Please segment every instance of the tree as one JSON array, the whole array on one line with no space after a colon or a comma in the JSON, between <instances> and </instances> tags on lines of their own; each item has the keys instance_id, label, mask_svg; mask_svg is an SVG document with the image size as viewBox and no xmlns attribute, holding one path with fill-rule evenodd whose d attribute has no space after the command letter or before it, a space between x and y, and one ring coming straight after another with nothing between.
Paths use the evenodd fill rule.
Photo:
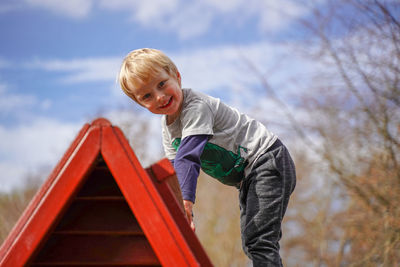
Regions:
<instances>
[{"instance_id":1,"label":"tree","mask_svg":"<svg viewBox=\"0 0 400 267\"><path fill-rule=\"evenodd\" d=\"M305 129L301 125L308 128L298 133L301 138L311 144L312 151L319 157L320 164L324 169L323 176L332 180L325 181L326 186L339 188L343 198L339 201L341 208L335 212L329 212L329 216L318 213L306 222L312 230L322 215L325 219L324 232L316 235L320 238L328 231L328 236L322 239L336 245L326 252L326 257L315 257L322 251L324 242L320 241L319 247L309 252L309 258L322 258L315 266L325 265L330 266L396 266L400 261L400 229L398 220L400 209L400 155L399 151L400 121L400 25L399 21L400 5L399 1L359 0L348 0L334 1L328 0L323 9L315 9L312 17L301 22L309 32L308 49L301 51L319 67L307 91L302 91L302 101L300 107L308 112L309 120L301 122L293 121L295 129ZM292 239L302 247L306 246L306 235ZM335 195L325 196L325 202ZM339 200L333 199L327 202L334 203ZM331 220L336 226L329 225ZM297 221L301 225L305 223Z\"/></svg>"},{"instance_id":2,"label":"tree","mask_svg":"<svg viewBox=\"0 0 400 267\"><path fill-rule=\"evenodd\" d=\"M8 235L12 228L15 224L21 215L25 208L33 197L39 187L40 181L39 177L29 175L25 182L21 187L15 189L8 193L0 193L0 245Z\"/></svg>"},{"instance_id":3,"label":"tree","mask_svg":"<svg viewBox=\"0 0 400 267\"><path fill-rule=\"evenodd\" d=\"M298 97L302 100L297 108L308 114L307 118L299 121L289 108L287 114L293 130L317 158L318 165L308 175L315 176L317 170L320 179L324 179L324 194L315 194L293 201L295 210L302 211L294 216L289 216L287 222L294 227L301 230L286 243L285 252L299 257L299 252L304 260L317 266L397 266L400 261L400 229L399 225L400 201L400 85L400 23L398 19L400 12L400 2L379 0L326 0L323 6L316 7L312 16L301 22L308 35L303 50L296 50L305 56L304 60L312 63L316 68L313 77ZM259 75L264 86L271 92L265 77ZM312 208L306 209L298 205L308 205Z\"/></svg>"}]
</instances>

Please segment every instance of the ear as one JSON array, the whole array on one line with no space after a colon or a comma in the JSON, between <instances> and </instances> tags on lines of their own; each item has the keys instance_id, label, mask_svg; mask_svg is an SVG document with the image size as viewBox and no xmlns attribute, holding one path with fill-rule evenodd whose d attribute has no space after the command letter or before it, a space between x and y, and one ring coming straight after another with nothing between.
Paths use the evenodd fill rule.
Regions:
<instances>
[{"instance_id":1,"label":"ear","mask_svg":"<svg viewBox=\"0 0 400 267\"><path fill-rule=\"evenodd\" d=\"M181 76L178 70L176 73L176 76L179 86L181 86Z\"/></svg>"}]
</instances>

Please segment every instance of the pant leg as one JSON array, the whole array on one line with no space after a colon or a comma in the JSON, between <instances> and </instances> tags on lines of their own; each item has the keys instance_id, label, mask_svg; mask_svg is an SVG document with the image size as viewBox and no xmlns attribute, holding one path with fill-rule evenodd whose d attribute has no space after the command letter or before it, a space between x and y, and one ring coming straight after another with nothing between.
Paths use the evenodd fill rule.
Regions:
<instances>
[{"instance_id":1,"label":"pant leg","mask_svg":"<svg viewBox=\"0 0 400 267\"><path fill-rule=\"evenodd\" d=\"M241 230L243 248L245 252L253 262L254 266L282 266L281 259L279 253L279 241L281 237L281 223L287 207L290 196L294 189L296 181L295 169L294 164L286 147L279 141L257 160L249 174L244 181L240 190Z\"/></svg>"}]
</instances>

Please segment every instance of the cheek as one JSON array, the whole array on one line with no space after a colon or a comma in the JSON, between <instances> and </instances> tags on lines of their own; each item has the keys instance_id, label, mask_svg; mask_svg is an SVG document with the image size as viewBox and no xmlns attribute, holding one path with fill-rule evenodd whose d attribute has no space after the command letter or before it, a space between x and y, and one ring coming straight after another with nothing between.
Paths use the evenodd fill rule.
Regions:
<instances>
[{"instance_id":1,"label":"cheek","mask_svg":"<svg viewBox=\"0 0 400 267\"><path fill-rule=\"evenodd\" d=\"M165 87L165 92L170 93L170 94L174 92L173 86L169 85Z\"/></svg>"},{"instance_id":2,"label":"cheek","mask_svg":"<svg viewBox=\"0 0 400 267\"><path fill-rule=\"evenodd\" d=\"M178 94L180 104L183 100L183 92L180 90Z\"/></svg>"},{"instance_id":3,"label":"cheek","mask_svg":"<svg viewBox=\"0 0 400 267\"><path fill-rule=\"evenodd\" d=\"M152 109L153 107L154 106L150 103L143 103L140 105L147 109Z\"/></svg>"}]
</instances>

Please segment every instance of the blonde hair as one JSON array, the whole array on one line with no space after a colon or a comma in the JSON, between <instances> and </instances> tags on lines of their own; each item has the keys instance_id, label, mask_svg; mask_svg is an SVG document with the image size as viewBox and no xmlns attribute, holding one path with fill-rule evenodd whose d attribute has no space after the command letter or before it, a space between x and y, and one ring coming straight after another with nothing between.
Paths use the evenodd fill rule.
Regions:
<instances>
[{"instance_id":1,"label":"blonde hair","mask_svg":"<svg viewBox=\"0 0 400 267\"><path fill-rule=\"evenodd\" d=\"M121 66L118 79L121 87L124 92L131 98L136 101L135 97L131 92L131 88L129 88L129 84L135 86L148 82L152 78L159 74L164 69L168 74L172 76L177 77L177 68L170 58L168 57L162 52L158 50L149 48L144 48L131 51L124 59Z\"/></svg>"}]
</instances>

